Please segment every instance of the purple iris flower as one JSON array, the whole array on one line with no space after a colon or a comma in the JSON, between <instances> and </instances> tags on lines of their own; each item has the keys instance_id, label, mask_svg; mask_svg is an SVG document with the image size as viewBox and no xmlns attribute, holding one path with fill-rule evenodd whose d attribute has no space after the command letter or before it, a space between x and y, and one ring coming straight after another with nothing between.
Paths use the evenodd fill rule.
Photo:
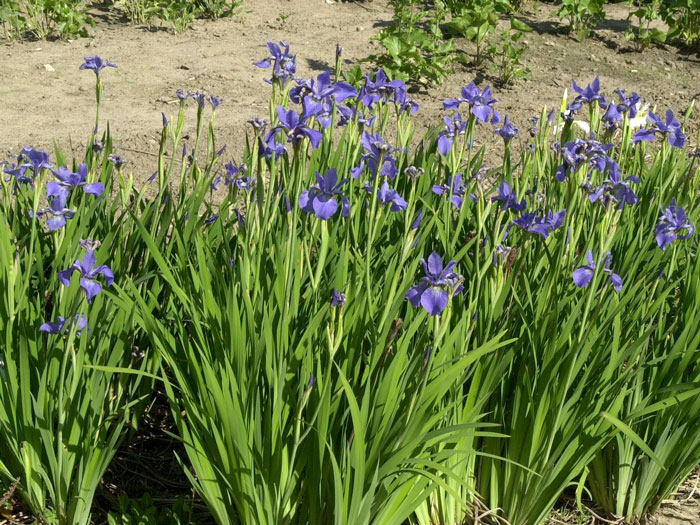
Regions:
<instances>
[{"instance_id":1,"label":"purple iris flower","mask_svg":"<svg viewBox=\"0 0 700 525\"><path fill-rule=\"evenodd\" d=\"M491 198L492 202L498 201L502 202L502 210L512 209L516 211L523 211L527 208L525 199L522 199L519 203L518 201L516 193L506 181L503 181L498 188L498 195Z\"/></svg>"},{"instance_id":2,"label":"purple iris flower","mask_svg":"<svg viewBox=\"0 0 700 525\"><path fill-rule=\"evenodd\" d=\"M588 191L590 202L600 201L605 207L610 201L618 203L618 209L623 209L625 205L635 205L638 201L638 197L631 187L630 183L640 184L641 180L635 176L628 176L623 181L620 166L614 161L610 159L609 166L609 177L605 179L600 187ZM582 186L587 189L586 183Z\"/></svg>"},{"instance_id":3,"label":"purple iris flower","mask_svg":"<svg viewBox=\"0 0 700 525\"><path fill-rule=\"evenodd\" d=\"M362 135L361 142L362 146L368 152L363 155L359 166L350 170L351 175L356 179L364 171L365 161L369 168L373 178L379 170L379 165L381 161L381 167L380 176L386 176L393 180L398 173L394 156L395 152L404 150L398 150L389 145L380 134L370 134L365 130Z\"/></svg>"},{"instance_id":4,"label":"purple iris flower","mask_svg":"<svg viewBox=\"0 0 700 525\"><path fill-rule=\"evenodd\" d=\"M618 88L616 91L620 98L620 104L617 105L617 110L621 113L627 113L629 118L636 118L638 111L637 104L641 99L639 95L634 91L631 96L627 97L622 89Z\"/></svg>"},{"instance_id":5,"label":"purple iris flower","mask_svg":"<svg viewBox=\"0 0 700 525\"><path fill-rule=\"evenodd\" d=\"M600 94L600 81L599 76L596 76L592 83L584 88L578 86L575 80L572 81L573 85L573 89L578 95L574 102L577 103L586 102L590 104L597 100L600 107L604 109L607 105L606 100L604 95Z\"/></svg>"},{"instance_id":6,"label":"purple iris flower","mask_svg":"<svg viewBox=\"0 0 700 525\"><path fill-rule=\"evenodd\" d=\"M36 216L38 219L44 215L50 215L46 222L47 225L50 231L55 231L65 226L67 222L67 219L71 219L75 216L76 212L73 210L66 208L66 200L68 196L67 190L65 193L60 192L50 199L50 207L41 209L37 211ZM30 210L30 216L32 216L32 212Z\"/></svg>"},{"instance_id":7,"label":"purple iris flower","mask_svg":"<svg viewBox=\"0 0 700 525\"><path fill-rule=\"evenodd\" d=\"M314 80L309 81L301 79L297 80L298 85L294 87L290 91L290 99L296 103L301 103L305 96L310 96L315 100L319 102L327 101L332 97L337 102L341 102L349 98L358 96L358 92L353 86L348 83L340 81L335 83L331 83L331 76L329 72L323 72Z\"/></svg>"},{"instance_id":8,"label":"purple iris flower","mask_svg":"<svg viewBox=\"0 0 700 525\"><path fill-rule=\"evenodd\" d=\"M493 257L493 263L495 267L507 260L510 255L514 249L513 247L504 246L503 244L497 244Z\"/></svg>"},{"instance_id":9,"label":"purple iris flower","mask_svg":"<svg viewBox=\"0 0 700 525\"><path fill-rule=\"evenodd\" d=\"M200 110L204 109L206 104L207 96L205 93L197 91L193 91L189 93L192 98L196 101Z\"/></svg>"},{"instance_id":10,"label":"purple iris flower","mask_svg":"<svg viewBox=\"0 0 700 525\"><path fill-rule=\"evenodd\" d=\"M108 156L108 161L112 163L115 167L115 168L119 169L124 166L126 162L122 157L116 154L113 153Z\"/></svg>"},{"instance_id":11,"label":"purple iris flower","mask_svg":"<svg viewBox=\"0 0 700 525\"><path fill-rule=\"evenodd\" d=\"M285 130L288 137L288 141L298 145L303 139L308 138L314 150L318 147L323 137L322 133L307 126L307 120L312 117L316 116L323 108L307 96L304 100L304 109L301 115L291 109L286 111L282 106L278 106L278 113L280 124L269 131L265 141L268 141L281 130Z\"/></svg>"},{"instance_id":12,"label":"purple iris flower","mask_svg":"<svg viewBox=\"0 0 700 525\"><path fill-rule=\"evenodd\" d=\"M408 112L412 115L416 114L419 110L419 105L413 100L407 96L407 92L405 86L401 89L397 89L394 91L394 95L391 100L397 105L400 113Z\"/></svg>"},{"instance_id":13,"label":"purple iris flower","mask_svg":"<svg viewBox=\"0 0 700 525\"><path fill-rule=\"evenodd\" d=\"M94 251L89 249L83 257L82 261L78 260L69 268L58 273L59 279L63 285L70 286L71 277L74 271L80 272L80 286L85 290L88 302L91 303L93 298L103 289L97 281L98 274L104 275L106 286L111 286L114 280L114 276L112 270L106 265L95 266L96 261Z\"/></svg>"},{"instance_id":14,"label":"purple iris flower","mask_svg":"<svg viewBox=\"0 0 700 525\"><path fill-rule=\"evenodd\" d=\"M573 102L568 104L565 110L560 114L565 123L569 125L573 122L576 114L582 107L582 102Z\"/></svg>"},{"instance_id":15,"label":"purple iris flower","mask_svg":"<svg viewBox=\"0 0 700 525\"><path fill-rule=\"evenodd\" d=\"M465 102L469 104L471 112L477 119L478 122L485 123L490 120L492 124L498 124L500 121L500 115L493 107L497 101L491 98L492 92L490 86L486 86L482 92L477 88L473 81L467 86L462 88L461 92L462 96L455 99L448 99L443 101L443 107L445 110L454 109L458 109L461 103Z\"/></svg>"},{"instance_id":16,"label":"purple iris flower","mask_svg":"<svg viewBox=\"0 0 700 525\"><path fill-rule=\"evenodd\" d=\"M463 178L461 173L457 173L454 177L448 177L448 185L433 185L432 191L436 194L441 195L452 192L451 202L456 208L460 209L463 202L463 198L465 193L465 187L462 183Z\"/></svg>"},{"instance_id":17,"label":"purple iris flower","mask_svg":"<svg viewBox=\"0 0 700 525\"><path fill-rule=\"evenodd\" d=\"M210 95L207 99L211 105L213 110L216 110L220 104L221 105L224 101L224 99L218 96L212 95Z\"/></svg>"},{"instance_id":18,"label":"purple iris flower","mask_svg":"<svg viewBox=\"0 0 700 525\"><path fill-rule=\"evenodd\" d=\"M47 196L52 197L57 195L63 193L67 196L70 189L78 187L82 187L85 193L97 196L101 195L104 191L105 187L103 183L99 182L88 184L85 180L88 174L88 165L84 163L79 166L77 173L73 173L65 167L59 167L59 171L51 170L54 175L60 182L51 182L47 183Z\"/></svg>"},{"instance_id":19,"label":"purple iris flower","mask_svg":"<svg viewBox=\"0 0 700 525\"><path fill-rule=\"evenodd\" d=\"M46 322L40 326L39 331L51 334L62 334L67 333L70 329L69 319L58 315L58 322ZM83 330L87 327L87 316L80 314L75 314L72 324L77 326L77 335L80 335Z\"/></svg>"},{"instance_id":20,"label":"purple iris flower","mask_svg":"<svg viewBox=\"0 0 700 525\"><path fill-rule=\"evenodd\" d=\"M581 288L589 285L595 273L596 265L593 256L592 251L588 249L587 256L588 264L578 267L573 273L573 279L576 286ZM609 274L615 291L619 293L622 289L623 284L622 279L619 275L614 273L610 268L611 260L611 253L607 252L605 256L605 262L603 272Z\"/></svg>"},{"instance_id":21,"label":"purple iris flower","mask_svg":"<svg viewBox=\"0 0 700 525\"><path fill-rule=\"evenodd\" d=\"M335 168L331 168L326 172L325 176L321 176L317 171L316 176L317 183L301 193L298 202L301 209L308 213L314 213L320 220L327 220L337 212L339 206L335 196L340 195L342 200L342 215L345 217L349 216L350 210L350 205L348 199L344 196L340 187L346 183L349 179L344 179L339 182L337 172Z\"/></svg>"},{"instance_id":22,"label":"purple iris flower","mask_svg":"<svg viewBox=\"0 0 700 525\"><path fill-rule=\"evenodd\" d=\"M445 129L438 134L437 142L438 150L442 156L447 156L452 150L453 144L456 136L466 134L467 122L462 120L460 113L456 113L452 119L448 116L444 116Z\"/></svg>"},{"instance_id":23,"label":"purple iris flower","mask_svg":"<svg viewBox=\"0 0 700 525\"><path fill-rule=\"evenodd\" d=\"M535 233L540 235L546 240L550 233L561 226L565 217L566 208L554 213L550 209L545 216L539 217L533 212L524 213L520 218L513 220L513 223L519 226L530 233Z\"/></svg>"},{"instance_id":24,"label":"purple iris flower","mask_svg":"<svg viewBox=\"0 0 700 525\"><path fill-rule=\"evenodd\" d=\"M363 127L372 128L377 116L371 113L369 117L365 118L362 112L357 105L351 107L344 105L338 105L337 108L340 114L340 118L337 125L340 127L346 125L350 122L356 120L358 125L360 125L362 130Z\"/></svg>"},{"instance_id":25,"label":"purple iris flower","mask_svg":"<svg viewBox=\"0 0 700 525\"><path fill-rule=\"evenodd\" d=\"M117 68L117 66L114 62L110 61L106 61L99 56L89 56L84 58L84 63L80 65L79 69L82 70L89 69L94 71L98 78L101 71L104 67L110 67Z\"/></svg>"},{"instance_id":26,"label":"purple iris flower","mask_svg":"<svg viewBox=\"0 0 700 525\"><path fill-rule=\"evenodd\" d=\"M274 155L275 162L283 155L287 153L286 145L279 143L277 143L275 137L271 135L271 137L265 139L264 141L262 137L258 137L259 149L259 154L267 158L268 159L272 159Z\"/></svg>"},{"instance_id":27,"label":"purple iris flower","mask_svg":"<svg viewBox=\"0 0 700 525\"><path fill-rule=\"evenodd\" d=\"M666 121L664 122L661 118L650 111L647 118L655 126L650 129L643 129L636 132L633 136L633 142L635 145L641 141L654 141L656 133L660 133L664 136L668 136L668 143L675 148L684 148L686 141L686 137L682 131L680 122L675 118L672 110L668 109L666 113Z\"/></svg>"},{"instance_id":28,"label":"purple iris flower","mask_svg":"<svg viewBox=\"0 0 700 525\"><path fill-rule=\"evenodd\" d=\"M346 297L343 293L336 289L334 289L332 293L331 302L331 307L335 308L344 306L346 302Z\"/></svg>"},{"instance_id":29,"label":"purple iris flower","mask_svg":"<svg viewBox=\"0 0 700 525\"><path fill-rule=\"evenodd\" d=\"M450 297L456 295L462 291L463 277L453 271L457 261L450 261L443 269L443 263L441 258L436 252L432 252L427 261L421 259L425 273L418 284L408 290L406 297L414 307L422 306L430 315L438 315L447 307Z\"/></svg>"},{"instance_id":30,"label":"purple iris flower","mask_svg":"<svg viewBox=\"0 0 700 525\"><path fill-rule=\"evenodd\" d=\"M179 101L184 102L188 97L188 93L185 92L181 89L177 89L176 92L176 96L181 100Z\"/></svg>"},{"instance_id":31,"label":"purple iris flower","mask_svg":"<svg viewBox=\"0 0 700 525\"><path fill-rule=\"evenodd\" d=\"M684 206L676 207L676 199L674 196L668 208L662 209L660 218L654 231L658 246L663 250L672 242L677 239L682 240L687 239L692 236L694 232L694 228L683 207ZM681 235L682 231L686 233Z\"/></svg>"},{"instance_id":32,"label":"purple iris flower","mask_svg":"<svg viewBox=\"0 0 700 525\"><path fill-rule=\"evenodd\" d=\"M245 220L243 216L239 210L237 209L234 210L239 224L242 228L245 228Z\"/></svg>"},{"instance_id":33,"label":"purple iris flower","mask_svg":"<svg viewBox=\"0 0 700 525\"><path fill-rule=\"evenodd\" d=\"M23 164L17 165L13 163L11 166L4 166L4 173L11 175L4 180L8 183L14 176L16 186L20 186L24 184L28 184L33 187L33 179L27 176L26 172L28 168L27 165Z\"/></svg>"},{"instance_id":34,"label":"purple iris flower","mask_svg":"<svg viewBox=\"0 0 700 525\"><path fill-rule=\"evenodd\" d=\"M395 189L390 188L389 183L385 180L381 187L378 189L377 196L379 201L384 204L391 204L390 211L394 212L406 210L408 204ZM373 190L368 181L365 185L365 189L369 194Z\"/></svg>"},{"instance_id":35,"label":"purple iris flower","mask_svg":"<svg viewBox=\"0 0 700 525\"><path fill-rule=\"evenodd\" d=\"M257 136L263 135L265 130L268 123L266 120L259 118L254 118L246 121L253 127L254 131Z\"/></svg>"},{"instance_id":36,"label":"purple iris flower","mask_svg":"<svg viewBox=\"0 0 700 525\"><path fill-rule=\"evenodd\" d=\"M405 96L406 87L404 82L400 80L394 80L390 81L383 69L378 69L375 75L375 81L371 80L368 72L365 77L365 82L360 91L358 98L366 107L372 110L375 103L382 101L387 101L392 96L400 100ZM397 98L397 92L399 92L399 96ZM400 95L402 91L404 95Z\"/></svg>"},{"instance_id":37,"label":"purple iris flower","mask_svg":"<svg viewBox=\"0 0 700 525\"><path fill-rule=\"evenodd\" d=\"M500 135L503 139L506 144L508 144L512 138L513 138L517 135L519 131L509 120L507 115L506 115L502 126L494 129L494 133Z\"/></svg>"},{"instance_id":38,"label":"purple iris flower","mask_svg":"<svg viewBox=\"0 0 700 525\"><path fill-rule=\"evenodd\" d=\"M249 176L241 176L233 179L233 184L238 188L247 192L251 191L255 188L257 183L255 179Z\"/></svg>"},{"instance_id":39,"label":"purple iris flower","mask_svg":"<svg viewBox=\"0 0 700 525\"><path fill-rule=\"evenodd\" d=\"M253 178L245 175L248 169L246 164L244 163L237 167L231 160L225 165L226 173L224 177L224 182L226 186L234 185L237 187L246 191L250 191L255 188L257 182ZM212 184L212 190L216 191L221 181L221 177L217 175Z\"/></svg>"},{"instance_id":40,"label":"purple iris flower","mask_svg":"<svg viewBox=\"0 0 700 525\"><path fill-rule=\"evenodd\" d=\"M623 119L623 115L619 110L617 105L613 104L609 104L606 111L602 117L606 130L610 132L614 131L619 125L619 124Z\"/></svg>"},{"instance_id":41,"label":"purple iris flower","mask_svg":"<svg viewBox=\"0 0 700 525\"><path fill-rule=\"evenodd\" d=\"M293 78L296 72L296 56L289 54L290 46L284 42L280 40L280 46L268 40L266 44L271 55L264 59L253 63L255 66L266 69L272 67L272 79L265 79L266 82L271 84L275 81L281 82L282 85L285 85L289 79Z\"/></svg>"},{"instance_id":42,"label":"purple iris flower","mask_svg":"<svg viewBox=\"0 0 700 525\"><path fill-rule=\"evenodd\" d=\"M587 164L590 170L595 170L603 172L611 159L607 153L613 148L613 144L603 144L595 139L592 133L588 140L578 139L566 143L562 152L563 164L558 167L555 177L559 182L565 182L567 174L574 174L582 165Z\"/></svg>"},{"instance_id":43,"label":"purple iris flower","mask_svg":"<svg viewBox=\"0 0 700 525\"><path fill-rule=\"evenodd\" d=\"M42 169L50 169L53 167L49 162L50 158L48 153L43 150L38 150L31 147L26 147L21 150L19 159L29 161L22 164L27 168L32 168L35 177L37 177L39 173Z\"/></svg>"}]
</instances>

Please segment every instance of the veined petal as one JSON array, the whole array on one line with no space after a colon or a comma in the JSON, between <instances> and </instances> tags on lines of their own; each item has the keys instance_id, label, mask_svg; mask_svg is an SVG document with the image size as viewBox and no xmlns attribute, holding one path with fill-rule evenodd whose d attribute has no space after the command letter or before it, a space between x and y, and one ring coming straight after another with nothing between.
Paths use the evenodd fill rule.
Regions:
<instances>
[{"instance_id":1,"label":"veined petal","mask_svg":"<svg viewBox=\"0 0 700 525\"><path fill-rule=\"evenodd\" d=\"M72 273L77 269L73 266L69 268L58 272L58 276L61 283L65 286L70 286Z\"/></svg>"},{"instance_id":2,"label":"veined petal","mask_svg":"<svg viewBox=\"0 0 700 525\"><path fill-rule=\"evenodd\" d=\"M422 282L409 289L406 295L406 299L410 301L413 306L416 307L420 306L421 302L421 297L429 284Z\"/></svg>"},{"instance_id":3,"label":"veined petal","mask_svg":"<svg viewBox=\"0 0 700 525\"><path fill-rule=\"evenodd\" d=\"M443 288L429 287L421 296L420 303L422 307L426 309L430 315L439 315L447 306L449 302L449 294Z\"/></svg>"},{"instance_id":4,"label":"veined petal","mask_svg":"<svg viewBox=\"0 0 700 525\"><path fill-rule=\"evenodd\" d=\"M589 285L594 275L594 271L591 267L587 266L582 266L573 271L573 278L574 282L577 287L585 287Z\"/></svg>"},{"instance_id":5,"label":"veined petal","mask_svg":"<svg viewBox=\"0 0 700 525\"><path fill-rule=\"evenodd\" d=\"M83 187L84 192L95 196L100 196L104 191L105 187L102 182L95 182L97 183L88 184Z\"/></svg>"},{"instance_id":6,"label":"veined petal","mask_svg":"<svg viewBox=\"0 0 700 525\"><path fill-rule=\"evenodd\" d=\"M81 287L85 290L88 302L88 303L92 303L93 298L98 294L99 294L102 289L100 285L96 280L92 279L85 278L81 278L80 283Z\"/></svg>"},{"instance_id":7,"label":"veined petal","mask_svg":"<svg viewBox=\"0 0 700 525\"><path fill-rule=\"evenodd\" d=\"M65 226L66 224L66 219L62 214L57 216L53 216L47 219L46 223L48 227L49 231L55 231Z\"/></svg>"},{"instance_id":8,"label":"veined petal","mask_svg":"<svg viewBox=\"0 0 700 525\"><path fill-rule=\"evenodd\" d=\"M336 213L338 206L337 201L332 196L320 194L314 199L312 203L313 208L318 218L323 220L327 220Z\"/></svg>"},{"instance_id":9,"label":"veined petal","mask_svg":"<svg viewBox=\"0 0 700 525\"><path fill-rule=\"evenodd\" d=\"M105 282L107 286L112 286L114 279L114 275L112 271L107 265L101 265L94 269L94 275L101 274L105 277Z\"/></svg>"}]
</instances>

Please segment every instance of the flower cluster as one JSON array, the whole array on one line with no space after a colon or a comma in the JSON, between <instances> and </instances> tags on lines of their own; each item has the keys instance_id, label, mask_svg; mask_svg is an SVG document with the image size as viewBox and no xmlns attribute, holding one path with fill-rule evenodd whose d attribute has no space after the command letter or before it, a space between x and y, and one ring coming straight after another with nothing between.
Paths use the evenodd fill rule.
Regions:
<instances>
[{"instance_id":1,"label":"flower cluster","mask_svg":"<svg viewBox=\"0 0 700 525\"><path fill-rule=\"evenodd\" d=\"M565 143L564 147L562 151L563 164L559 166L554 177L560 182L565 182L567 179L567 175L572 175L578 171L582 166L588 166L589 171L588 175L590 179L590 171L596 171L603 172L612 160L607 153L613 148L613 144L603 144L595 139L592 133L588 140L578 139Z\"/></svg>"},{"instance_id":2,"label":"flower cluster","mask_svg":"<svg viewBox=\"0 0 700 525\"><path fill-rule=\"evenodd\" d=\"M589 195L590 202L600 202L605 208L610 203L617 204L617 209L623 209L625 205L635 205L638 201L638 197L632 188L631 183L638 184L642 181L636 176L629 176L623 179L620 167L615 161L609 161L609 174L607 179L603 180L601 185L597 187L593 187L590 183L586 182L582 183L582 187Z\"/></svg>"},{"instance_id":3,"label":"flower cluster","mask_svg":"<svg viewBox=\"0 0 700 525\"><path fill-rule=\"evenodd\" d=\"M290 46L284 42L280 40L280 46L268 40L267 45L270 55L263 59L254 63L255 66L266 69L272 67L272 78L264 80L271 84L277 82L284 86L290 79L294 78L296 71L296 56L289 54Z\"/></svg>"},{"instance_id":4,"label":"flower cluster","mask_svg":"<svg viewBox=\"0 0 700 525\"><path fill-rule=\"evenodd\" d=\"M527 212L517 219L512 222L523 229L523 230L541 235L546 240L550 233L562 226L566 213L566 209L562 209L555 213L549 210L545 216L539 216L534 212Z\"/></svg>"}]
</instances>

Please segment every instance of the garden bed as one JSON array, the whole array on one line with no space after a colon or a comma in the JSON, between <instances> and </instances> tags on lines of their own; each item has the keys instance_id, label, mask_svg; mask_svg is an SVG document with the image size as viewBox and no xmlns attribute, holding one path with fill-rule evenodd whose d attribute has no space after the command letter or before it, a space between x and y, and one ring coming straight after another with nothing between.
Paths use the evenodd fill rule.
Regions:
<instances>
[{"instance_id":1,"label":"garden bed","mask_svg":"<svg viewBox=\"0 0 700 525\"><path fill-rule=\"evenodd\" d=\"M7 166L0 206L0 321L5 320L0 404L7 455L0 455L0 482L25 467L35 492L21 494L33 507L86 522L90 484L62 465L74 459L103 465L92 509L93 523L106 523L107 512L128 503L132 515L168 508L199 523L220 522L330 522L331 516L394 523L448 523L477 509L512 517L514 523L613 523L593 501L635 516L655 507L697 463L698 340L690 328L697 324L700 275L693 225L698 222L697 111L680 127L699 92L699 56L669 46L638 53L621 38L626 8L610 5L606 21L582 44L565 35L547 4L523 10L519 17L536 30L525 36L530 77L488 94L496 79L485 67L459 66L442 86L409 85L408 91L421 110L411 118L404 85L371 78L336 84L322 96L310 88L299 122L285 72L268 66L292 59L260 44L263 37L290 42L302 78L350 66L380 50L367 39L391 20L391 8L386 2L269 2L229 20L198 22L188 34L115 23L106 10L92 37L68 42L8 43L8 80L0 89L3 118L0 148L11 155L30 145L57 153L23 150L23 167ZM700 519L696 473L650 519L669 525ZM87 143L93 121L96 78L100 126ZM270 117L270 135L249 120ZM77 56L101 54L119 66L90 55L77 72ZM52 482L65 498L44 495ZM580 514L575 502L581 495L590 512ZM174 522L173 514L160 514L157 523ZM471 44L457 40L461 51L472 54ZM646 113L646 101L666 122ZM570 109L559 112L564 90ZM262 82L272 71L274 90ZM27 440L16 448L13 431ZM336 42L345 48L336 65ZM17 501L15 521L25 521ZM507 128L503 114L521 130ZM155 499L134 503L145 492Z\"/></svg>"}]
</instances>

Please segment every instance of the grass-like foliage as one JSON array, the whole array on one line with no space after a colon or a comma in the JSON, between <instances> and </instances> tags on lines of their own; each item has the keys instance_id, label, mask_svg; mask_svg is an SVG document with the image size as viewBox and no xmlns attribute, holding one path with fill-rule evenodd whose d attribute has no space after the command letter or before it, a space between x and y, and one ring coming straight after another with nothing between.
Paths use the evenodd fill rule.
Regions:
<instances>
[{"instance_id":1,"label":"grass-like foliage","mask_svg":"<svg viewBox=\"0 0 700 525\"><path fill-rule=\"evenodd\" d=\"M453 524L468 521L476 511L519 525L542 523L565 489L574 487L579 498L589 494L607 514L637 520L650 514L700 460L698 294L700 271L693 225L698 222L698 160L672 111L659 118L633 94L602 95L598 78L534 120L528 138L498 112L490 90L471 84L445 103L445 124L414 140L411 116L419 109L400 80L389 80L382 70L353 86L342 77L339 47L336 71L307 81L296 77L296 60L286 44L268 43L269 55L255 64L271 72L270 121L252 120L242 160L228 162L216 143L215 120L221 98L179 91L178 115L164 116L157 170L141 190L123 173L123 160L112 153L109 132L99 142L94 134L83 164L57 170L44 153L29 149L8 169L0 211L0 327L3 342L0 390L0 472L7 487L19 478L18 495L51 523L88 523L91 497L147 381L162 380L186 454L182 466L218 524ZM502 163L490 170L485 167L484 132L503 137ZM101 71L112 63L91 56L83 67L96 72L98 109L102 94ZM188 111L197 112L194 143L182 139ZM59 151L55 165L67 166Z\"/></svg>"}]
</instances>

